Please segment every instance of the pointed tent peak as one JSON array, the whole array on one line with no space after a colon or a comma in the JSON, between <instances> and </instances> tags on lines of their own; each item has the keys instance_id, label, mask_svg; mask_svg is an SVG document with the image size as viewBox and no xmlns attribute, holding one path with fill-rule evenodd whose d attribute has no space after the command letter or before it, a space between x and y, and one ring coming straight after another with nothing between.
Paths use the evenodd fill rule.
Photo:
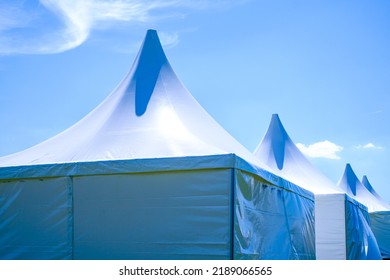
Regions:
<instances>
[{"instance_id":1,"label":"pointed tent peak","mask_svg":"<svg viewBox=\"0 0 390 280\"><path fill-rule=\"evenodd\" d=\"M164 52L156 30L149 29L147 32L144 40L135 62L133 70L134 72L133 80L136 81L135 86L135 91L136 115L141 116L145 113L161 71L164 65L169 65L169 63Z\"/></svg>"},{"instance_id":2,"label":"pointed tent peak","mask_svg":"<svg viewBox=\"0 0 390 280\"><path fill-rule=\"evenodd\" d=\"M362 184L367 188L365 189L369 190L372 194L374 190L366 175L364 175L362 179Z\"/></svg>"},{"instance_id":3,"label":"pointed tent peak","mask_svg":"<svg viewBox=\"0 0 390 280\"><path fill-rule=\"evenodd\" d=\"M357 189L358 185L360 182L352 168L350 163L347 163L345 168L344 173L338 184L339 186L340 187L349 194L351 194L354 196L356 196Z\"/></svg>"},{"instance_id":4,"label":"pointed tent peak","mask_svg":"<svg viewBox=\"0 0 390 280\"><path fill-rule=\"evenodd\" d=\"M158 32L154 29L148 29L146 33L146 36L158 36L157 33Z\"/></svg>"},{"instance_id":5,"label":"pointed tent peak","mask_svg":"<svg viewBox=\"0 0 390 280\"><path fill-rule=\"evenodd\" d=\"M285 148L288 143L292 142L283 125L280 119L278 114L272 114L271 121L265 136L262 142L267 142L271 144L272 151L276 162L276 164L279 170L283 169L285 157Z\"/></svg>"},{"instance_id":6,"label":"pointed tent peak","mask_svg":"<svg viewBox=\"0 0 390 280\"><path fill-rule=\"evenodd\" d=\"M287 134L286 130L285 130L283 125L278 114L274 113L275 114L272 114L271 120L269 128L274 129L276 130L273 132L280 132L278 133L283 134L287 135Z\"/></svg>"},{"instance_id":7,"label":"pointed tent peak","mask_svg":"<svg viewBox=\"0 0 390 280\"><path fill-rule=\"evenodd\" d=\"M147 44L154 45L156 47L161 47L161 44L157 31L153 29L148 29L145 36L144 41L144 45Z\"/></svg>"},{"instance_id":8,"label":"pointed tent peak","mask_svg":"<svg viewBox=\"0 0 390 280\"><path fill-rule=\"evenodd\" d=\"M282 123L278 114L274 113L272 115L270 123L265 135L255 150L254 155L262 162L272 169L274 173L316 194L341 193L346 193L342 189L338 187L312 164L298 148L289 136Z\"/></svg>"},{"instance_id":9,"label":"pointed tent peak","mask_svg":"<svg viewBox=\"0 0 390 280\"><path fill-rule=\"evenodd\" d=\"M271 121L277 121L281 123L279 116L277 113L273 113L271 119Z\"/></svg>"},{"instance_id":10,"label":"pointed tent peak","mask_svg":"<svg viewBox=\"0 0 390 280\"><path fill-rule=\"evenodd\" d=\"M357 177L355 173L354 173L350 164L347 164L345 170L343 177L339 180L339 186L346 189L348 194L352 196L351 192L356 200L364 205L368 208L368 212L385 211L390 210L390 205L381 198L374 190L370 184L369 188L371 187L372 191L365 186ZM368 183L367 177L364 183Z\"/></svg>"},{"instance_id":11,"label":"pointed tent peak","mask_svg":"<svg viewBox=\"0 0 390 280\"><path fill-rule=\"evenodd\" d=\"M166 59L161 42L158 35L157 31L152 29L148 29L146 33L143 43L140 50L140 53L145 53L146 55L151 56L155 58L156 56L160 56L162 55Z\"/></svg>"},{"instance_id":12,"label":"pointed tent peak","mask_svg":"<svg viewBox=\"0 0 390 280\"><path fill-rule=\"evenodd\" d=\"M292 144L292 141L284 127L278 114L272 114L271 121L268 130L266 134L266 137L272 137L278 141L281 142L286 143L291 142Z\"/></svg>"},{"instance_id":13,"label":"pointed tent peak","mask_svg":"<svg viewBox=\"0 0 390 280\"><path fill-rule=\"evenodd\" d=\"M136 60L138 64L138 68L144 67L148 65L148 63L153 63L153 65L158 65L167 60L162 46L158 35L156 30L150 29L146 33L146 34Z\"/></svg>"},{"instance_id":14,"label":"pointed tent peak","mask_svg":"<svg viewBox=\"0 0 390 280\"><path fill-rule=\"evenodd\" d=\"M380 205L390 210L390 204L383 199L375 190L374 188L369 181L366 175L364 175L362 181L363 186L375 197Z\"/></svg>"},{"instance_id":15,"label":"pointed tent peak","mask_svg":"<svg viewBox=\"0 0 390 280\"><path fill-rule=\"evenodd\" d=\"M269 128L270 132L273 137L277 137L286 142L286 140L287 142L290 138L282 123L280 118L278 114L272 114L271 120Z\"/></svg>"},{"instance_id":16,"label":"pointed tent peak","mask_svg":"<svg viewBox=\"0 0 390 280\"><path fill-rule=\"evenodd\" d=\"M257 147L254 152L255 156L272 168L278 169L279 171L283 171L285 160L285 155L286 147L293 147L295 146L286 131L277 113L272 114L270 123L266 132L263 138Z\"/></svg>"}]
</instances>

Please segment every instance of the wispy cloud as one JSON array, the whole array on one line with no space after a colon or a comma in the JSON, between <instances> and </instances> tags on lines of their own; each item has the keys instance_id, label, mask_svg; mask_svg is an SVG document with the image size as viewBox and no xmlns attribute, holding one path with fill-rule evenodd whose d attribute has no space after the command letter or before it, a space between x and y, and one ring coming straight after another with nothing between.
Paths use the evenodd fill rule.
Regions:
<instances>
[{"instance_id":1,"label":"wispy cloud","mask_svg":"<svg viewBox=\"0 0 390 280\"><path fill-rule=\"evenodd\" d=\"M300 149L302 153L309 157L316 158L323 158L337 160L342 158L337 154L343 150L343 147L331 142L327 140L324 141L322 141L308 145L297 143L296 146Z\"/></svg>"},{"instance_id":2,"label":"wispy cloud","mask_svg":"<svg viewBox=\"0 0 390 280\"><path fill-rule=\"evenodd\" d=\"M88 39L93 30L111 28L120 23L132 24L137 23L152 23L167 17L183 17L184 11L205 9L220 6L232 5L233 0L221 0L217 1L203 0L192 1L188 0L69 0L40 0L38 4L28 6L19 1L19 6L15 4L0 4L0 54L11 54L22 53L26 54L49 53L57 53L66 51L81 45ZM171 46L178 43L178 34L165 34L165 40ZM34 35L26 39L25 34L34 29ZM54 27L50 24L44 24L46 18L51 18L51 23L55 22Z\"/></svg>"},{"instance_id":3,"label":"wispy cloud","mask_svg":"<svg viewBox=\"0 0 390 280\"><path fill-rule=\"evenodd\" d=\"M373 115L380 114L384 111L382 110L375 110L377 111L373 111L369 113L369 115Z\"/></svg>"},{"instance_id":4,"label":"wispy cloud","mask_svg":"<svg viewBox=\"0 0 390 280\"><path fill-rule=\"evenodd\" d=\"M17 6L12 6L4 7L4 5L0 5L0 32L6 30L22 27L24 25L22 21L16 19L21 18L25 18L25 15L24 15L22 10L18 9Z\"/></svg>"},{"instance_id":5,"label":"wispy cloud","mask_svg":"<svg viewBox=\"0 0 390 280\"><path fill-rule=\"evenodd\" d=\"M40 5L36 5L35 9L29 7L12 5L2 6L0 17L0 53L6 54L19 53L59 53L79 46L86 41L94 29L99 29L114 25L121 22L132 23L139 23L158 20L157 16L152 15L152 12L174 7L178 7L181 1L176 0L169 1L113 0L109 1L95 0L40 0ZM56 29L51 28L42 24L49 15L56 18ZM24 33L30 33L35 26L36 29L33 38L26 38Z\"/></svg>"},{"instance_id":6,"label":"wispy cloud","mask_svg":"<svg viewBox=\"0 0 390 280\"><path fill-rule=\"evenodd\" d=\"M384 148L380 146L378 146L376 145L370 142L371 143L369 143L362 145L358 145L354 147L357 149L363 149L367 150L369 149L380 150Z\"/></svg>"}]
</instances>

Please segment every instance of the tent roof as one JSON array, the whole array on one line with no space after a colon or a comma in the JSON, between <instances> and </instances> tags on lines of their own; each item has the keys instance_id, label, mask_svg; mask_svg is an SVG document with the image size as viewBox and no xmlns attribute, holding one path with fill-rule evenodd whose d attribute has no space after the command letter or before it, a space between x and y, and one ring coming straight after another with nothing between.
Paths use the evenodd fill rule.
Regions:
<instances>
[{"instance_id":1,"label":"tent roof","mask_svg":"<svg viewBox=\"0 0 390 280\"><path fill-rule=\"evenodd\" d=\"M59 134L37 145L18 153L0 158L0 167L11 166L115 160L132 159L142 159L229 154L233 153L251 163L261 166L258 160L244 147L239 143L214 120L198 103L178 79L166 57L155 30L148 30L140 50L131 69L114 91L97 107L85 117L71 127Z\"/></svg>"},{"instance_id":2,"label":"tent roof","mask_svg":"<svg viewBox=\"0 0 390 280\"><path fill-rule=\"evenodd\" d=\"M362 179L362 183L365 188L377 199L379 204L380 204L387 208L387 210L390 210L390 204L385 201L375 190L369 181L366 175L364 175Z\"/></svg>"},{"instance_id":3,"label":"tent roof","mask_svg":"<svg viewBox=\"0 0 390 280\"><path fill-rule=\"evenodd\" d=\"M388 205L387 205L376 198L360 181L357 177L352 168L350 164L348 163L345 168L344 172L337 185L345 191L349 195L356 200L364 205L368 208L368 212L385 211L389 211Z\"/></svg>"},{"instance_id":4,"label":"tent roof","mask_svg":"<svg viewBox=\"0 0 390 280\"><path fill-rule=\"evenodd\" d=\"M339 188L317 169L313 166L297 147L291 139L282 124L278 115L279 114L273 114L267 132L257 147L254 152L255 156L263 163L270 167L274 173L316 194L341 193L346 193L341 189Z\"/></svg>"}]
</instances>

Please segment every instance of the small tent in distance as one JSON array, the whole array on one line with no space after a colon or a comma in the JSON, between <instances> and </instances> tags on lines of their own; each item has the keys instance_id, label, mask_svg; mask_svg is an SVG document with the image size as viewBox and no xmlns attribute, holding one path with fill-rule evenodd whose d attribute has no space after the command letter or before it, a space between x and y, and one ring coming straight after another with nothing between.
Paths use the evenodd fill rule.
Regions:
<instances>
[{"instance_id":1,"label":"small tent in distance","mask_svg":"<svg viewBox=\"0 0 390 280\"><path fill-rule=\"evenodd\" d=\"M156 31L149 30L131 69L116 89L94 110L67 130L39 144L21 152L0 158L0 206L0 259L311 259L315 258L313 194L263 169L257 159L218 124L199 104L178 79L164 53Z\"/></svg>"},{"instance_id":2,"label":"small tent in distance","mask_svg":"<svg viewBox=\"0 0 390 280\"><path fill-rule=\"evenodd\" d=\"M362 179L362 184L373 196L371 196L372 203L369 205L377 205L374 207L370 207L368 210L370 218L371 226L376 238L381 254L384 259L390 259L390 205L386 202L383 199L375 190L369 181L365 174Z\"/></svg>"},{"instance_id":3,"label":"small tent in distance","mask_svg":"<svg viewBox=\"0 0 390 280\"><path fill-rule=\"evenodd\" d=\"M373 207L372 201L369 200L369 191L365 188L357 177L350 164L347 163L343 174L339 180L337 184L340 188L344 190L348 195L355 199L360 203L362 203L370 212L371 207ZM367 254L380 258L381 258L380 250L378 245L377 249L373 250L373 247L367 247ZM367 242L377 244L377 242L376 238L370 238ZM368 222L370 220L368 212L365 214Z\"/></svg>"},{"instance_id":4,"label":"small tent in distance","mask_svg":"<svg viewBox=\"0 0 390 280\"><path fill-rule=\"evenodd\" d=\"M378 246L374 243L367 244L366 240L374 238L370 228L363 214L367 209L349 196L312 165L292 141L281 122L278 114L273 114L267 131L254 152L255 156L263 163L270 167L274 173L314 193L315 195L315 213L316 259L360 259L375 258L375 256L367 254L366 250L367 246L374 247Z\"/></svg>"}]
</instances>

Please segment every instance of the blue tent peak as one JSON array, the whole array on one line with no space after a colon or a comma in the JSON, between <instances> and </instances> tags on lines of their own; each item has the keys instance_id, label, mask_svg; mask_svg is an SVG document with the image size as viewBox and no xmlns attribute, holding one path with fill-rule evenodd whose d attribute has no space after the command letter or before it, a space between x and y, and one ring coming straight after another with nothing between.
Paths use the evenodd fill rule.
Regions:
<instances>
[{"instance_id":1,"label":"blue tent peak","mask_svg":"<svg viewBox=\"0 0 390 280\"><path fill-rule=\"evenodd\" d=\"M136 115L141 116L145 113L159 76L161 68L166 64L169 64L165 55L156 30L150 30L147 31L144 41L136 59L133 80L135 83L135 95Z\"/></svg>"},{"instance_id":2,"label":"blue tent peak","mask_svg":"<svg viewBox=\"0 0 390 280\"><path fill-rule=\"evenodd\" d=\"M368 191L374 194L375 192L366 175L364 175L362 179L362 183L366 188Z\"/></svg>"},{"instance_id":3,"label":"blue tent peak","mask_svg":"<svg viewBox=\"0 0 390 280\"><path fill-rule=\"evenodd\" d=\"M278 115L279 114L273 114L272 116L270 125L266 133L265 139L270 139L270 140L272 144L272 149L278 169L282 170L284 165L285 153L286 144L291 141L291 140L282 124Z\"/></svg>"},{"instance_id":4,"label":"blue tent peak","mask_svg":"<svg viewBox=\"0 0 390 280\"><path fill-rule=\"evenodd\" d=\"M349 189L355 197L356 196L358 183L359 183L359 180L353 170L350 164L348 163L347 163L343 177L345 178L345 181L347 184L346 188L350 188Z\"/></svg>"}]
</instances>

